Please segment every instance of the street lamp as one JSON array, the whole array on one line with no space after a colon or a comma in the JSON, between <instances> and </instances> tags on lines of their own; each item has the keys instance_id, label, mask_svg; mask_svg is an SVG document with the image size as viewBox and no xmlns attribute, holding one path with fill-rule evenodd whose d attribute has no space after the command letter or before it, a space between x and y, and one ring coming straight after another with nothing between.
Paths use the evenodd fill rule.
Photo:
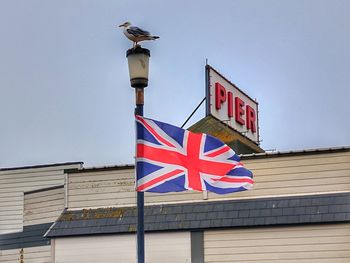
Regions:
<instances>
[{"instance_id":1,"label":"street lamp","mask_svg":"<svg viewBox=\"0 0 350 263\"><path fill-rule=\"evenodd\" d=\"M131 86L135 88L144 88L148 86L148 82L149 62L150 52L148 49L142 48L139 46L135 47L137 48L132 48L128 50L127 51L127 56L129 68L129 71Z\"/></svg>"},{"instance_id":2,"label":"street lamp","mask_svg":"<svg viewBox=\"0 0 350 263\"><path fill-rule=\"evenodd\" d=\"M150 55L150 50L137 46L128 50L126 54L128 60L130 80L131 85L135 90L135 100L136 104L135 113L136 115L143 116L144 95L144 88L148 86L149 59ZM145 263L145 253L144 246L145 248L144 237L144 192L137 192L137 253L138 263Z\"/></svg>"}]
</instances>

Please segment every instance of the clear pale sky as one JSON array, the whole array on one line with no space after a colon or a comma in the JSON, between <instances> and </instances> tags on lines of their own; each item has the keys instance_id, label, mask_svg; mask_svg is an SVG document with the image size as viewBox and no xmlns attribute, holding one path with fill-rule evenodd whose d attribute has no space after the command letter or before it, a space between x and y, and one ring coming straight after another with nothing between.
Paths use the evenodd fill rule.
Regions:
<instances>
[{"instance_id":1,"label":"clear pale sky","mask_svg":"<svg viewBox=\"0 0 350 263\"><path fill-rule=\"evenodd\" d=\"M59 0L0 0L0 116L1 120L0 153L0 168L71 161L84 161L86 166L95 166L133 163L134 149L134 90L130 88L125 51L132 46L119 29L112 26L128 21L161 37L158 41L142 44L151 50L150 77L149 87L145 91L145 116L180 126L205 95L204 69L206 57L210 64L248 94L259 101L261 146L265 149L289 150L350 145L350 109L349 105L350 93L350 0L283 0L171 1ZM200 108L190 124L204 117L204 107Z\"/></svg>"}]
</instances>

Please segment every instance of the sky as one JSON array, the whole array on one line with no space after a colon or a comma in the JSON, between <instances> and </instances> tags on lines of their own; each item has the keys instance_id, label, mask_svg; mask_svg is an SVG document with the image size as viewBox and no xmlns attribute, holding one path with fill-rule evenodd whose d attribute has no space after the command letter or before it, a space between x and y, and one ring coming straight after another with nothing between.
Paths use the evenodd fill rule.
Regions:
<instances>
[{"instance_id":1,"label":"sky","mask_svg":"<svg viewBox=\"0 0 350 263\"><path fill-rule=\"evenodd\" d=\"M134 160L134 91L130 86L125 51L133 45L114 25L128 21L159 36L159 40L141 44L151 50L149 85L145 90L145 116L176 125L181 126L205 95L205 61L221 73L259 103L259 119L261 147L267 150L285 151L324 147L350 146L350 108L348 104L350 96L350 15L350 0L258 0L178 1L76 0L0 0L0 117L1 121L0 152L0 168L77 161L83 161L85 167L96 166L132 164ZM190 121L187 127L206 116L203 105Z\"/></svg>"}]
</instances>

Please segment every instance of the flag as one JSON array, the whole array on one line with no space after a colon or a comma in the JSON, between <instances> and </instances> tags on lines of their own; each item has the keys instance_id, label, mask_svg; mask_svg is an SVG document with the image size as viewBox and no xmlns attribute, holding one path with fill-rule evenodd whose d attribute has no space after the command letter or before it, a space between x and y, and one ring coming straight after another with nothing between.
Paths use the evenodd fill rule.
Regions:
<instances>
[{"instance_id":1,"label":"flag","mask_svg":"<svg viewBox=\"0 0 350 263\"><path fill-rule=\"evenodd\" d=\"M228 146L216 138L206 134L197 134L172 125L149 119L140 116L136 116L136 134L137 138L136 147L136 190L142 192L156 192L160 193L171 192L178 192L188 190L192 190L201 191L205 190L220 194L224 194L251 189L253 185L253 174L243 166L238 155Z\"/></svg>"}]
</instances>

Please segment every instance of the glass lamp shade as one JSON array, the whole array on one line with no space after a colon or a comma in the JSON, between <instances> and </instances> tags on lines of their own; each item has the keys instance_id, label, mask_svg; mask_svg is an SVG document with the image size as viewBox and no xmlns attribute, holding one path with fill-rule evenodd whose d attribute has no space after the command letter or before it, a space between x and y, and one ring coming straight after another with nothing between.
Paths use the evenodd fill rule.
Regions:
<instances>
[{"instance_id":1,"label":"glass lamp shade","mask_svg":"<svg viewBox=\"0 0 350 263\"><path fill-rule=\"evenodd\" d=\"M128 61L129 71L131 86L135 88L143 88L148 86L148 82L149 64L150 51L147 49L139 47L141 46L136 46L138 47L127 50L127 56L126 54Z\"/></svg>"}]
</instances>

